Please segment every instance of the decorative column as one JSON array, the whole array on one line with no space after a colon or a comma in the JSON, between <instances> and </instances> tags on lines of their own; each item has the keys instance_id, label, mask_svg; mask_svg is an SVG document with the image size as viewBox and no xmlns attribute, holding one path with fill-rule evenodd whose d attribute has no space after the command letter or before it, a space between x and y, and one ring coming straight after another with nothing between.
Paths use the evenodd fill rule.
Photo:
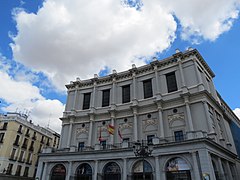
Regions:
<instances>
[{"instance_id":1,"label":"decorative column","mask_svg":"<svg viewBox=\"0 0 240 180\"><path fill-rule=\"evenodd\" d=\"M194 131L192 118L191 113L189 102L189 97L188 96L184 96L185 105L186 107L187 117L188 121L189 131L192 131L190 132Z\"/></svg>"},{"instance_id":2,"label":"decorative column","mask_svg":"<svg viewBox=\"0 0 240 180\"><path fill-rule=\"evenodd\" d=\"M208 126L209 130L209 134L215 134L215 132L213 128L212 121L209 114L209 108L207 104L207 101L203 101L204 109L205 113Z\"/></svg>"},{"instance_id":3,"label":"decorative column","mask_svg":"<svg viewBox=\"0 0 240 180\"><path fill-rule=\"evenodd\" d=\"M133 84L133 98L132 96L133 105L137 105L137 91L136 76L136 70L137 70L134 64L133 66L133 70L131 70L132 74Z\"/></svg>"},{"instance_id":4,"label":"decorative column","mask_svg":"<svg viewBox=\"0 0 240 180\"><path fill-rule=\"evenodd\" d=\"M159 160L158 156L156 156L155 159L155 174L156 180L160 180L160 173Z\"/></svg>"},{"instance_id":5,"label":"decorative column","mask_svg":"<svg viewBox=\"0 0 240 180\"><path fill-rule=\"evenodd\" d=\"M159 87L160 84L158 72L158 68L156 64L154 67L156 82L156 86L157 90L156 94L157 96L157 100L161 99L160 86Z\"/></svg>"},{"instance_id":6,"label":"decorative column","mask_svg":"<svg viewBox=\"0 0 240 180\"><path fill-rule=\"evenodd\" d=\"M126 180L127 178L127 160L125 157L123 160L123 178L122 179Z\"/></svg>"},{"instance_id":7,"label":"decorative column","mask_svg":"<svg viewBox=\"0 0 240 180\"><path fill-rule=\"evenodd\" d=\"M158 110L158 120L159 120L158 124L159 128L157 129L159 129L158 133L158 137L161 139L164 139L164 128L163 117L162 102L160 101L156 101L157 106Z\"/></svg>"},{"instance_id":8,"label":"decorative column","mask_svg":"<svg viewBox=\"0 0 240 180\"><path fill-rule=\"evenodd\" d=\"M227 161L226 163L227 167L227 171L229 175L228 178L229 180L233 180L233 177L232 172L230 168L229 162Z\"/></svg>"},{"instance_id":9,"label":"decorative column","mask_svg":"<svg viewBox=\"0 0 240 180\"><path fill-rule=\"evenodd\" d=\"M198 165L197 152L192 152L192 158L193 164L194 174L195 178L193 179L197 180L201 180L200 177L199 169Z\"/></svg>"},{"instance_id":10,"label":"decorative column","mask_svg":"<svg viewBox=\"0 0 240 180\"><path fill-rule=\"evenodd\" d=\"M198 90L200 91L204 90L203 80L202 79L201 74L198 68L197 60L195 58L193 62L194 62L194 65L197 77L198 85Z\"/></svg>"},{"instance_id":11,"label":"decorative column","mask_svg":"<svg viewBox=\"0 0 240 180\"><path fill-rule=\"evenodd\" d=\"M110 112L111 122L110 124L115 128L115 111L113 110L108 111ZM110 134L110 144L113 145L114 143L114 137L116 133L116 129L113 130L115 131L113 135Z\"/></svg>"},{"instance_id":12,"label":"decorative column","mask_svg":"<svg viewBox=\"0 0 240 180\"><path fill-rule=\"evenodd\" d=\"M89 115L90 122L89 127L88 142L88 146L91 147L92 143L92 130L93 128L94 114L92 113L90 114Z\"/></svg>"},{"instance_id":13,"label":"decorative column","mask_svg":"<svg viewBox=\"0 0 240 180\"><path fill-rule=\"evenodd\" d=\"M218 162L219 168L221 175L219 175L223 177L221 178L224 180L229 180L231 179L226 179L226 176L225 176L223 167L222 162L220 157L217 158Z\"/></svg>"},{"instance_id":14,"label":"decorative column","mask_svg":"<svg viewBox=\"0 0 240 180\"><path fill-rule=\"evenodd\" d=\"M44 164L41 160L40 162L39 160L38 165L36 177L37 178L40 180L41 179L44 168Z\"/></svg>"},{"instance_id":15,"label":"decorative column","mask_svg":"<svg viewBox=\"0 0 240 180\"><path fill-rule=\"evenodd\" d=\"M115 75L112 79L113 84L112 85L112 100L111 105L114 107L111 107L115 109L116 99L116 79Z\"/></svg>"},{"instance_id":16,"label":"decorative column","mask_svg":"<svg viewBox=\"0 0 240 180\"><path fill-rule=\"evenodd\" d=\"M74 117L70 117L69 128L68 135L67 144L67 148L70 148L71 143L72 129L73 124L74 120Z\"/></svg>"},{"instance_id":17,"label":"decorative column","mask_svg":"<svg viewBox=\"0 0 240 180\"><path fill-rule=\"evenodd\" d=\"M77 98L77 93L78 91L76 86L75 89L74 96L72 108L72 109L70 110L75 111Z\"/></svg>"},{"instance_id":18,"label":"decorative column","mask_svg":"<svg viewBox=\"0 0 240 180\"><path fill-rule=\"evenodd\" d=\"M97 180L98 170L98 161L96 159L95 164L94 171L94 175L93 180Z\"/></svg>"},{"instance_id":19,"label":"decorative column","mask_svg":"<svg viewBox=\"0 0 240 180\"><path fill-rule=\"evenodd\" d=\"M44 162L46 163L43 163L43 169L44 167L43 172L43 173L41 178L44 179L48 179L47 171L48 169L48 162Z\"/></svg>"},{"instance_id":20,"label":"decorative column","mask_svg":"<svg viewBox=\"0 0 240 180\"><path fill-rule=\"evenodd\" d=\"M136 106L132 108L133 110L134 119L133 126L133 140L136 142L138 139L138 128L137 113L137 107Z\"/></svg>"},{"instance_id":21,"label":"decorative column","mask_svg":"<svg viewBox=\"0 0 240 180\"><path fill-rule=\"evenodd\" d=\"M96 89L97 83L95 79L94 78L93 86L93 90L91 104L91 109L95 108L95 101L96 93Z\"/></svg>"},{"instance_id":22,"label":"decorative column","mask_svg":"<svg viewBox=\"0 0 240 180\"><path fill-rule=\"evenodd\" d=\"M183 91L183 93L187 93L188 91L185 80L182 66L182 62L180 58L178 58L178 64L180 73L181 83L181 87Z\"/></svg>"},{"instance_id":23,"label":"decorative column","mask_svg":"<svg viewBox=\"0 0 240 180\"><path fill-rule=\"evenodd\" d=\"M67 173L66 180L71 180L71 176L72 166L72 161L69 161L69 164Z\"/></svg>"},{"instance_id":24,"label":"decorative column","mask_svg":"<svg viewBox=\"0 0 240 180\"><path fill-rule=\"evenodd\" d=\"M210 180L216 180L213 167L212 160L210 154L209 154L207 149L200 149L199 151L198 149L199 158L201 166L202 173L205 174L209 174L210 176Z\"/></svg>"}]
</instances>

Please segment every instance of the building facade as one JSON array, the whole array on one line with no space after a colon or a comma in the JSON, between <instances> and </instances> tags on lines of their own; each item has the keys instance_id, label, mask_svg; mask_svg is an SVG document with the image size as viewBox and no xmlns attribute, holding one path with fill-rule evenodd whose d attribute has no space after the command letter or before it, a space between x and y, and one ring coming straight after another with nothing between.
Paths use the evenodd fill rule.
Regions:
<instances>
[{"instance_id":1,"label":"building facade","mask_svg":"<svg viewBox=\"0 0 240 180\"><path fill-rule=\"evenodd\" d=\"M58 148L60 136L59 134L49 129L34 125L32 121L28 121L26 115L18 113L9 113L0 115L0 173L5 175L21 177L35 177L38 163L38 154L46 147Z\"/></svg>"},{"instance_id":2,"label":"building facade","mask_svg":"<svg viewBox=\"0 0 240 180\"><path fill-rule=\"evenodd\" d=\"M114 69L112 74L101 78L96 75L92 79L84 80L77 79L66 86L68 90L67 104L62 118L62 130L59 150L46 149L40 156L37 177L42 180L55 179L71 179L116 180L139 179L170 180L174 179L195 180L206 179L217 180L221 179L230 180L236 180L240 178L239 160L230 125L233 121L235 126L240 127L240 121L223 100L217 92L213 83L214 74L198 51L194 49L190 49L184 52L177 51L172 56L162 60L154 59L150 64L140 67L133 65L131 69L118 73ZM133 146L136 146L136 142L145 142L144 149L153 144L151 156L143 158L136 157L133 151Z\"/></svg>"}]
</instances>

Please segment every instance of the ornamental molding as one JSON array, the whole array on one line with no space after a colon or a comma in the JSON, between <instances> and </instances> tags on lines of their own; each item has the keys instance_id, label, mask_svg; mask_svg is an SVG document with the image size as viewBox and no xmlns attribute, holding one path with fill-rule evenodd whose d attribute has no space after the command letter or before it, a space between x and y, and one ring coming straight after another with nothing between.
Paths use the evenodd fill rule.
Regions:
<instances>
[{"instance_id":1,"label":"ornamental molding","mask_svg":"<svg viewBox=\"0 0 240 180\"><path fill-rule=\"evenodd\" d=\"M121 130L128 129L132 129L133 126L132 123L122 123L124 124L120 124L119 127Z\"/></svg>"},{"instance_id":2,"label":"ornamental molding","mask_svg":"<svg viewBox=\"0 0 240 180\"><path fill-rule=\"evenodd\" d=\"M176 114L170 115L168 116L168 120L170 127L172 125L174 121L184 121L185 118L184 113L178 113Z\"/></svg>"},{"instance_id":3,"label":"ornamental molding","mask_svg":"<svg viewBox=\"0 0 240 180\"><path fill-rule=\"evenodd\" d=\"M156 127L157 124L156 119L146 119L148 120L144 120L143 123L143 130L146 130L148 126L152 126Z\"/></svg>"},{"instance_id":4,"label":"ornamental molding","mask_svg":"<svg viewBox=\"0 0 240 180\"><path fill-rule=\"evenodd\" d=\"M88 133L88 128L84 127L80 127L82 128L77 128L76 131L77 136L79 136L79 135L84 133Z\"/></svg>"}]
</instances>

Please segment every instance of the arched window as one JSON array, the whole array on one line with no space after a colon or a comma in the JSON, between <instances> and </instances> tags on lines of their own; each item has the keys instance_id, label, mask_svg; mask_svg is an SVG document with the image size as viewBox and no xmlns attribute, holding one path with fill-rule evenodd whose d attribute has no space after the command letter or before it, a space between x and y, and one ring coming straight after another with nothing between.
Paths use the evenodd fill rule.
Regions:
<instances>
[{"instance_id":1,"label":"arched window","mask_svg":"<svg viewBox=\"0 0 240 180\"><path fill-rule=\"evenodd\" d=\"M177 179L186 180L191 180L191 175L190 168L186 161L184 159L180 158L173 158L169 160L166 165L166 174L167 180L179 180Z\"/></svg>"},{"instance_id":2,"label":"arched window","mask_svg":"<svg viewBox=\"0 0 240 180\"><path fill-rule=\"evenodd\" d=\"M112 179L117 180L121 180L121 172L120 168L118 164L114 162L110 162L106 164L103 170L103 180L108 180Z\"/></svg>"},{"instance_id":3,"label":"arched window","mask_svg":"<svg viewBox=\"0 0 240 180\"><path fill-rule=\"evenodd\" d=\"M79 180L91 180L92 178L92 169L90 165L86 163L84 163L79 166L78 167L76 171L76 178L74 179Z\"/></svg>"},{"instance_id":4,"label":"arched window","mask_svg":"<svg viewBox=\"0 0 240 180\"><path fill-rule=\"evenodd\" d=\"M51 174L51 180L65 180L66 174L66 167L65 169L64 165L60 164L55 165L52 169Z\"/></svg>"},{"instance_id":5,"label":"arched window","mask_svg":"<svg viewBox=\"0 0 240 180\"><path fill-rule=\"evenodd\" d=\"M139 161L135 163L132 170L133 172L133 179L136 180L144 179L144 175L145 176L145 180L152 180L153 178L152 173L153 171L151 166L148 162L144 160L145 161Z\"/></svg>"}]
</instances>

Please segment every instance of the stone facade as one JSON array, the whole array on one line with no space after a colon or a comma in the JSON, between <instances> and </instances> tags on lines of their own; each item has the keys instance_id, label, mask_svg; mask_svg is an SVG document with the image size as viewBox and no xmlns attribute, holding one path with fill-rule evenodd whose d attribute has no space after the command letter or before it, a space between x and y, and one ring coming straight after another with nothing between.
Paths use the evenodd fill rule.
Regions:
<instances>
[{"instance_id":1,"label":"stone facade","mask_svg":"<svg viewBox=\"0 0 240 180\"><path fill-rule=\"evenodd\" d=\"M101 78L95 75L93 79L83 80L77 79L66 86L68 90L66 107L62 119L62 127L60 147L56 152L48 148L40 156L37 177L44 180L53 179L120 179L124 180L131 179L142 179L144 173L145 179L164 180L171 179L177 176L180 178L199 180L203 178L232 180L236 180L240 177L239 160L230 127L232 121L240 128L240 121L222 99L215 89L213 79L215 75L197 50L190 49L184 52L177 51L174 55L160 61L155 59L150 64L140 67L133 65L132 69L118 73L114 70L112 74ZM144 159L135 156L132 147L135 142L142 141L153 144L153 150L151 156ZM110 126L114 129L113 134L109 133Z\"/></svg>"}]
</instances>

